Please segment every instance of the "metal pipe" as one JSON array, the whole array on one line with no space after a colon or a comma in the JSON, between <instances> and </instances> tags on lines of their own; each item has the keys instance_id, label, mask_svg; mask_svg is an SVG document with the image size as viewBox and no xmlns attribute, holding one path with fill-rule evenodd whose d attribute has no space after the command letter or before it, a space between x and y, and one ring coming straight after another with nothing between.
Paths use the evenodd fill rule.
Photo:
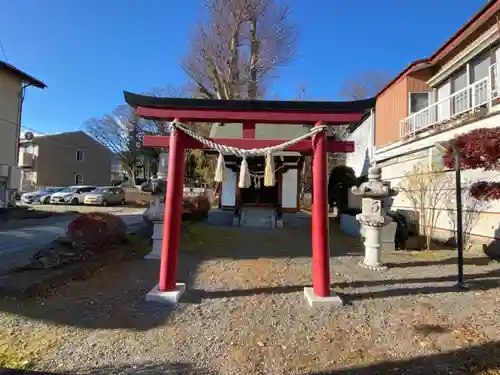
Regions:
<instances>
[{"instance_id":1,"label":"metal pipe","mask_svg":"<svg viewBox=\"0 0 500 375\"><path fill-rule=\"evenodd\" d=\"M461 180L460 155L458 150L454 147L455 176L456 202L456 209L457 249L458 253L457 255L458 277L457 286L460 288L464 287L463 257L463 233L462 210L462 203Z\"/></svg>"}]
</instances>

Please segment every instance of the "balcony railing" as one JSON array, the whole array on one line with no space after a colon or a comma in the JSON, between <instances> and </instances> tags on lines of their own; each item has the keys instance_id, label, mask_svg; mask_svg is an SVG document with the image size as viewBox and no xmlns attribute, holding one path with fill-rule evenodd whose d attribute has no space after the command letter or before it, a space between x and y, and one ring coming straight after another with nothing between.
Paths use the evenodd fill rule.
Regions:
<instances>
[{"instance_id":1,"label":"balcony railing","mask_svg":"<svg viewBox=\"0 0 500 375\"><path fill-rule=\"evenodd\" d=\"M499 98L500 88L496 63L490 67L490 74L486 77L454 93L448 97L438 101L415 113L400 122L400 140L411 138L422 132L430 130L435 127L461 117L468 113L472 113L476 110L482 107L489 107L495 99Z\"/></svg>"}]
</instances>

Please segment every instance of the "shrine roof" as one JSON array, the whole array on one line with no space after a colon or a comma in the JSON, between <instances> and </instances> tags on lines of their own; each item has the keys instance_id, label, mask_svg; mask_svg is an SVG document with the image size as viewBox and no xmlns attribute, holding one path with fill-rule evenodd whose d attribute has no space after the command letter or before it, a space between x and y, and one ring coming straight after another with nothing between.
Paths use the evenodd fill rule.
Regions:
<instances>
[{"instance_id":1,"label":"shrine roof","mask_svg":"<svg viewBox=\"0 0 500 375\"><path fill-rule=\"evenodd\" d=\"M362 100L341 102L321 101L285 101L263 100L214 100L190 98L180 98L158 97L148 96L136 94L125 91L124 94L126 102L133 107L140 107L164 109L198 109L202 110L241 111L272 111L295 112L338 113L364 113L375 106L375 98L371 98Z\"/></svg>"}]
</instances>

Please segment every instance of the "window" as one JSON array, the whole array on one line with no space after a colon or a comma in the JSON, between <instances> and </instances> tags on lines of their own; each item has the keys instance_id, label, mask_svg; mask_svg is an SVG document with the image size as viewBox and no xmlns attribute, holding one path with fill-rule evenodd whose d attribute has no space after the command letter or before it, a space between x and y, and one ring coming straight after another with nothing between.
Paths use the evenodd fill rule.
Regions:
<instances>
[{"instance_id":1,"label":"window","mask_svg":"<svg viewBox=\"0 0 500 375\"><path fill-rule=\"evenodd\" d=\"M75 185L79 185L83 184L83 174L76 174L75 173L74 178Z\"/></svg>"},{"instance_id":2,"label":"window","mask_svg":"<svg viewBox=\"0 0 500 375\"><path fill-rule=\"evenodd\" d=\"M467 76L467 67L463 67L463 68L456 72L451 78L451 89L452 95L458 92L461 92L453 96L451 106L452 115L458 114L468 110L469 108L469 95L468 90L463 91L467 86L468 81Z\"/></svg>"},{"instance_id":3,"label":"window","mask_svg":"<svg viewBox=\"0 0 500 375\"><path fill-rule=\"evenodd\" d=\"M409 98L408 103L409 107L408 110L410 115L417 113L419 113L409 119L409 125L414 131L418 131L423 128L433 120L432 112L429 107L431 105L433 92L409 92Z\"/></svg>"},{"instance_id":4,"label":"window","mask_svg":"<svg viewBox=\"0 0 500 375\"><path fill-rule=\"evenodd\" d=\"M115 188L111 190L113 191L113 192L118 195L124 195L124 190L121 188Z\"/></svg>"},{"instance_id":5,"label":"window","mask_svg":"<svg viewBox=\"0 0 500 375\"><path fill-rule=\"evenodd\" d=\"M479 56L471 62L470 71L471 69L471 84L485 78L489 75L489 71L491 63L491 52L489 50Z\"/></svg>"},{"instance_id":6,"label":"window","mask_svg":"<svg viewBox=\"0 0 500 375\"><path fill-rule=\"evenodd\" d=\"M412 114L420 111L427 107L431 104L431 94L433 93L427 92L410 92L409 95L409 114Z\"/></svg>"},{"instance_id":7,"label":"window","mask_svg":"<svg viewBox=\"0 0 500 375\"><path fill-rule=\"evenodd\" d=\"M449 98L451 94L451 84L449 79L444 81L441 85L437 87L437 102L439 103L437 106L437 120L440 121L449 118L450 115L451 105Z\"/></svg>"},{"instance_id":8,"label":"window","mask_svg":"<svg viewBox=\"0 0 500 375\"><path fill-rule=\"evenodd\" d=\"M84 151L81 150L77 150L76 155L76 160L80 162L84 161Z\"/></svg>"}]
</instances>

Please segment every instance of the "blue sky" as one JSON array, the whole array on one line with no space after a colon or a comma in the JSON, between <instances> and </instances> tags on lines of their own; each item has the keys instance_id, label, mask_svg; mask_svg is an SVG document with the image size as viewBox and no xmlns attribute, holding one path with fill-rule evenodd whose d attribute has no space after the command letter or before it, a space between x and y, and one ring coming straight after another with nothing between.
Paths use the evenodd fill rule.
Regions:
<instances>
[{"instance_id":1,"label":"blue sky","mask_svg":"<svg viewBox=\"0 0 500 375\"><path fill-rule=\"evenodd\" d=\"M2 0L0 4L0 38L9 62L46 83L48 87L45 91L30 87L23 111L23 125L44 133L81 129L81 123L90 117L104 115L123 102L123 90L142 92L158 87L182 85L187 80L179 65L179 61L186 51L192 27L201 14L200 0ZM430 55L484 4L486 0L378 0L343 1L339 0L290 0L293 7L293 21L297 23L301 34L298 58L283 71L271 90L283 99L291 99L299 85L305 85L310 95L316 98L335 100L343 78L367 70L383 70L396 74L413 60Z\"/></svg>"}]
</instances>

